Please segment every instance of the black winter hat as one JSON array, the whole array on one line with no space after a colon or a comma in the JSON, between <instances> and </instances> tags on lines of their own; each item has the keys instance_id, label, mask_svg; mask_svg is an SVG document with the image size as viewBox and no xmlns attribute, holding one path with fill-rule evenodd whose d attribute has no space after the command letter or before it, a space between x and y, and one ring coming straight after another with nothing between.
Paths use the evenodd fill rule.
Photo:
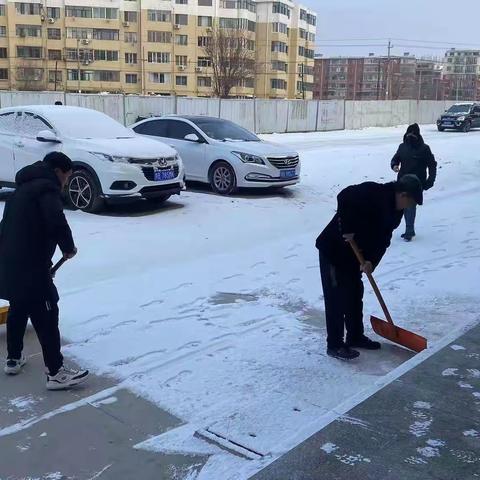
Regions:
<instances>
[{"instance_id":1,"label":"black winter hat","mask_svg":"<svg viewBox=\"0 0 480 480\"><path fill-rule=\"evenodd\" d=\"M416 123L413 124L408 126L406 133L406 135L411 134L413 134L418 137L419 135L420 137L420 128L418 124Z\"/></svg>"},{"instance_id":2,"label":"black winter hat","mask_svg":"<svg viewBox=\"0 0 480 480\"><path fill-rule=\"evenodd\" d=\"M396 183L396 188L397 192L409 194L415 201L419 205L423 205L423 187L421 182L417 176L413 174L406 174L399 179Z\"/></svg>"}]
</instances>

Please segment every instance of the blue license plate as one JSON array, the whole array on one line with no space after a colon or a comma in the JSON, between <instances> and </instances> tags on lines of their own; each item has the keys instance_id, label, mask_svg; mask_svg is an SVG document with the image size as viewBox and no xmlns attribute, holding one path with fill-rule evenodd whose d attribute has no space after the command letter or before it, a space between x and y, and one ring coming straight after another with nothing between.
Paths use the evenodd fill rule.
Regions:
<instances>
[{"instance_id":1,"label":"blue license plate","mask_svg":"<svg viewBox=\"0 0 480 480\"><path fill-rule=\"evenodd\" d=\"M161 170L159 171L155 171L154 174L154 181L161 181L170 180L175 178L175 174L173 170Z\"/></svg>"},{"instance_id":2,"label":"blue license plate","mask_svg":"<svg viewBox=\"0 0 480 480\"><path fill-rule=\"evenodd\" d=\"M296 176L296 172L295 169L290 169L286 170L281 170L280 173L280 178L292 178Z\"/></svg>"},{"instance_id":3,"label":"blue license plate","mask_svg":"<svg viewBox=\"0 0 480 480\"><path fill-rule=\"evenodd\" d=\"M453 123L451 122L443 122L442 125L449 126L453 125Z\"/></svg>"}]
</instances>

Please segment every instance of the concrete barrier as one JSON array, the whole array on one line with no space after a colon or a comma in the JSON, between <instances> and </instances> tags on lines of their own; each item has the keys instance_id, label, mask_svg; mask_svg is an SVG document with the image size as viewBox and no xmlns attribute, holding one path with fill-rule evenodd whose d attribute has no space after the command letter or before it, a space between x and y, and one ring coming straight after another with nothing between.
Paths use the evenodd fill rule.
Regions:
<instances>
[{"instance_id":1,"label":"concrete barrier","mask_svg":"<svg viewBox=\"0 0 480 480\"><path fill-rule=\"evenodd\" d=\"M219 118L220 112L220 99L216 98L199 98L181 97L177 97L176 109L174 113L181 115L201 115Z\"/></svg>"},{"instance_id":2,"label":"concrete barrier","mask_svg":"<svg viewBox=\"0 0 480 480\"><path fill-rule=\"evenodd\" d=\"M360 129L370 127L386 127L400 125L408 123L411 117L410 104L410 100L399 100L395 101L345 101L345 129Z\"/></svg>"},{"instance_id":3,"label":"concrete barrier","mask_svg":"<svg viewBox=\"0 0 480 480\"><path fill-rule=\"evenodd\" d=\"M294 100L288 100L288 106L287 123L286 132L311 132L316 130L317 122L318 101Z\"/></svg>"},{"instance_id":4,"label":"concrete barrier","mask_svg":"<svg viewBox=\"0 0 480 480\"><path fill-rule=\"evenodd\" d=\"M2 91L0 94L0 108L28 105L52 105L57 101L61 101L65 104L65 96L63 92L18 92Z\"/></svg>"},{"instance_id":5,"label":"concrete barrier","mask_svg":"<svg viewBox=\"0 0 480 480\"><path fill-rule=\"evenodd\" d=\"M262 134L271 133L283 133L287 132L288 116L289 105L287 100L273 100L255 99L255 105L256 133Z\"/></svg>"},{"instance_id":6,"label":"concrete barrier","mask_svg":"<svg viewBox=\"0 0 480 480\"><path fill-rule=\"evenodd\" d=\"M97 110L106 114L123 124L125 123L124 96L115 94L104 95L90 94L66 94L65 103L66 105L83 107Z\"/></svg>"},{"instance_id":7,"label":"concrete barrier","mask_svg":"<svg viewBox=\"0 0 480 480\"><path fill-rule=\"evenodd\" d=\"M125 125L130 125L136 121L138 117L160 116L175 113L175 97L159 96L140 96L128 95L124 97Z\"/></svg>"},{"instance_id":8,"label":"concrete barrier","mask_svg":"<svg viewBox=\"0 0 480 480\"><path fill-rule=\"evenodd\" d=\"M255 102L251 100L222 99L220 105L220 118L230 120L253 132L255 131Z\"/></svg>"},{"instance_id":9,"label":"concrete barrier","mask_svg":"<svg viewBox=\"0 0 480 480\"><path fill-rule=\"evenodd\" d=\"M342 130L345 129L345 102L341 100L333 100L329 101L319 101L317 111L317 121L315 130L320 131Z\"/></svg>"}]
</instances>

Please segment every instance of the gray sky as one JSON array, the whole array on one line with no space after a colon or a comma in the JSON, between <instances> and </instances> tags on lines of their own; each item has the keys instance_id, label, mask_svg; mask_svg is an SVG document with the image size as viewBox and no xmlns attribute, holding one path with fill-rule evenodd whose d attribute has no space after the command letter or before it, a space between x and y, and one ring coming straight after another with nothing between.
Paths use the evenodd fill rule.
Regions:
<instances>
[{"instance_id":1,"label":"gray sky","mask_svg":"<svg viewBox=\"0 0 480 480\"><path fill-rule=\"evenodd\" d=\"M370 52L386 54L388 38L405 40L391 40L394 45L393 54L413 53L420 55L443 57L446 49L451 47L464 48L480 48L480 0L453 1L449 0L300 0L300 3L305 4L318 13L317 52L327 55L366 55ZM321 40L335 40L338 39L359 39L352 41L338 42L325 42ZM361 47L339 47L338 44L350 45L357 44L366 45ZM382 46L369 46L373 44L382 44ZM326 47L330 43L336 46Z\"/></svg>"}]
</instances>

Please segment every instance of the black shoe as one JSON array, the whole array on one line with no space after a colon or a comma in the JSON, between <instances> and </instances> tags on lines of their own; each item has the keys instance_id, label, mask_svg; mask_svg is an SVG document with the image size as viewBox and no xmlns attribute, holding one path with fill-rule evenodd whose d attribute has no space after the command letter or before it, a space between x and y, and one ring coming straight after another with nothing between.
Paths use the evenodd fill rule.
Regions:
<instances>
[{"instance_id":1,"label":"black shoe","mask_svg":"<svg viewBox=\"0 0 480 480\"><path fill-rule=\"evenodd\" d=\"M377 350L381 349L381 345L380 342L373 341L368 338L369 337L364 336L357 340L351 341L347 341L347 346L349 347L360 348L368 350Z\"/></svg>"},{"instance_id":2,"label":"black shoe","mask_svg":"<svg viewBox=\"0 0 480 480\"><path fill-rule=\"evenodd\" d=\"M358 357L359 357L360 353L358 351L350 349L347 345L339 348L328 348L327 351L327 355L342 360L352 360Z\"/></svg>"},{"instance_id":3,"label":"black shoe","mask_svg":"<svg viewBox=\"0 0 480 480\"><path fill-rule=\"evenodd\" d=\"M401 239L402 238L407 242L411 242L414 237L415 237L415 233L413 234L409 234L405 233L401 235Z\"/></svg>"}]
</instances>

